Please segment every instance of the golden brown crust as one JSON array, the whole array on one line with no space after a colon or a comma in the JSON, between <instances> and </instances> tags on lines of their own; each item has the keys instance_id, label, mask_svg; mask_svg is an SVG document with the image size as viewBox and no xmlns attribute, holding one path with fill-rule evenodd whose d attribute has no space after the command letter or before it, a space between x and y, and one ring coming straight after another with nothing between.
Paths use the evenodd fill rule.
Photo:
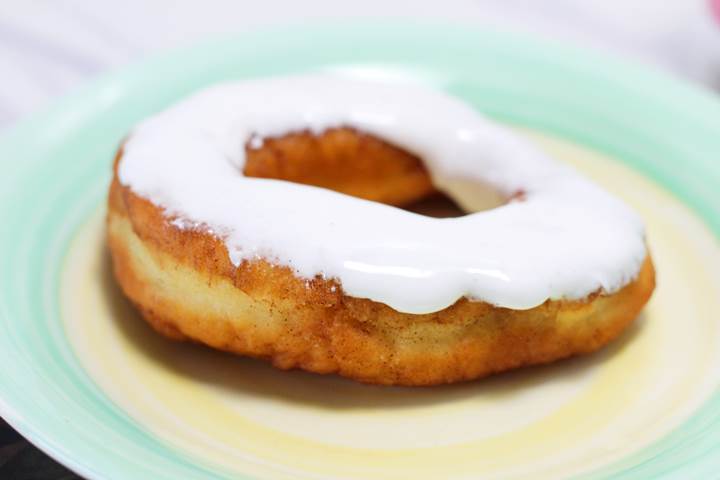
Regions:
<instances>
[{"instance_id":1,"label":"golden brown crust","mask_svg":"<svg viewBox=\"0 0 720 480\"><path fill-rule=\"evenodd\" d=\"M595 295L583 301L548 301L534 309L518 311L463 299L439 312L422 315L400 313L381 303L344 295L338 282L317 278L307 282L298 278L287 268L273 265L263 260L246 261L236 268L230 261L222 241L200 230L180 230L170 223L160 208L121 185L115 175L109 193L108 239L116 276L122 289L156 330L171 338L201 342L215 348L269 360L280 369L300 368L319 373L335 373L365 382L392 385L431 385L472 379L516 367L549 362L572 355L594 351L620 334L639 312L654 290L654 269L649 255L637 279L613 295ZM302 133L265 142L263 149L249 152L245 173L319 185L400 206L434 192L420 161L398 149L346 128L315 137ZM403 195L389 194L393 189L376 187L380 184L403 184ZM315 172L314 168L343 170L336 178ZM301 165L310 158L315 159L313 169L305 171ZM353 166L359 156L366 165Z\"/></svg>"}]
</instances>

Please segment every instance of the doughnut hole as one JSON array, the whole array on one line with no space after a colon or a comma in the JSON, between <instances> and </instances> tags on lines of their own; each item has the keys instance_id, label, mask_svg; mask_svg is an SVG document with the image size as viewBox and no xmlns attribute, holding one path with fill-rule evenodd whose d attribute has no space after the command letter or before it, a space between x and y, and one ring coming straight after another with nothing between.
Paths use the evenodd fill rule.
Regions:
<instances>
[{"instance_id":1,"label":"doughnut hole","mask_svg":"<svg viewBox=\"0 0 720 480\"><path fill-rule=\"evenodd\" d=\"M459 185L445 191L457 192L460 198L467 198L469 192L481 192L482 201L460 201L466 208L461 208L458 203L435 186L421 159L376 137L351 128L331 128L317 135L308 131L292 132L279 137L252 137L246 145L246 161L243 172L244 176L282 180L325 188L349 195L405 209L412 212L434 217L459 217L471 212L496 207L506 202L491 189L474 185Z\"/></svg>"}]
</instances>

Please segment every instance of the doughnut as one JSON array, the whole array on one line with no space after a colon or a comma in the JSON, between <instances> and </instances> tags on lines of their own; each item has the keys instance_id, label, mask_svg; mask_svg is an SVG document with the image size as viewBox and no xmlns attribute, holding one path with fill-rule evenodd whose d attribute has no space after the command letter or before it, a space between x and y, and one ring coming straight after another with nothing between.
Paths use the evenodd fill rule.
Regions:
<instances>
[{"instance_id":1,"label":"doughnut","mask_svg":"<svg viewBox=\"0 0 720 480\"><path fill-rule=\"evenodd\" d=\"M481 115L475 108L443 92L425 86L374 82L323 73L247 80L209 86L137 124L116 152L108 201L107 236L116 282L145 319L161 335L268 361L278 368L335 374L371 384L418 386L464 381L523 366L540 364L595 351L615 338L637 317L655 287L655 274L642 221L632 209L567 166L558 163L521 136ZM407 210L414 204L439 194L447 195L468 214L449 218L435 218Z\"/></svg>"}]
</instances>

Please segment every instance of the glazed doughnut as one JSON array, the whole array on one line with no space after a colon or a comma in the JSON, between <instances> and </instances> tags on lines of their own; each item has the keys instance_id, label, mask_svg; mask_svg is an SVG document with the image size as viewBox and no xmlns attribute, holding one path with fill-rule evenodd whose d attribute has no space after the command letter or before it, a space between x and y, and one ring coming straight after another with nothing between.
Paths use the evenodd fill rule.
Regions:
<instances>
[{"instance_id":1,"label":"glazed doughnut","mask_svg":"<svg viewBox=\"0 0 720 480\"><path fill-rule=\"evenodd\" d=\"M269 360L279 368L338 374L365 382L392 385L431 385L472 379L520 366L544 363L596 350L618 336L636 317L654 290L654 268L646 246L644 224L634 211L568 167L559 164L512 132L491 122L463 102L426 87L375 83L320 74L255 80L217 85L199 92L137 125L117 152L109 195L108 240L116 278L124 293L157 331L173 339L199 342L218 349ZM401 209L441 191L471 214L454 218L433 218Z\"/></svg>"}]
</instances>

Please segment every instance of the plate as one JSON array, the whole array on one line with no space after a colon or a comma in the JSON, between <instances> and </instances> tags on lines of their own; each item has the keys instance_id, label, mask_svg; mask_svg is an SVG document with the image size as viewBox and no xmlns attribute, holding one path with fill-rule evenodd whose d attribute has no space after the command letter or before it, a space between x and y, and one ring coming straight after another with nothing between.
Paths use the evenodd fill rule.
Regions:
<instances>
[{"instance_id":1,"label":"plate","mask_svg":"<svg viewBox=\"0 0 720 480\"><path fill-rule=\"evenodd\" d=\"M713 96L658 73L591 52L515 34L444 25L385 23L356 23L270 30L221 39L161 56L99 80L10 131L0 141L0 383L0 415L48 454L89 479L304 478L708 478L720 471L720 210L720 103ZM103 243L103 205L114 150L136 122L197 88L219 81L314 70L391 82L419 82L445 90L514 128L560 159L573 165L634 206L644 216L660 279L655 295L637 322L624 336L598 354L455 386L410 389L365 386L331 376L277 371L261 363L162 339L149 330L115 288Z\"/></svg>"}]
</instances>

